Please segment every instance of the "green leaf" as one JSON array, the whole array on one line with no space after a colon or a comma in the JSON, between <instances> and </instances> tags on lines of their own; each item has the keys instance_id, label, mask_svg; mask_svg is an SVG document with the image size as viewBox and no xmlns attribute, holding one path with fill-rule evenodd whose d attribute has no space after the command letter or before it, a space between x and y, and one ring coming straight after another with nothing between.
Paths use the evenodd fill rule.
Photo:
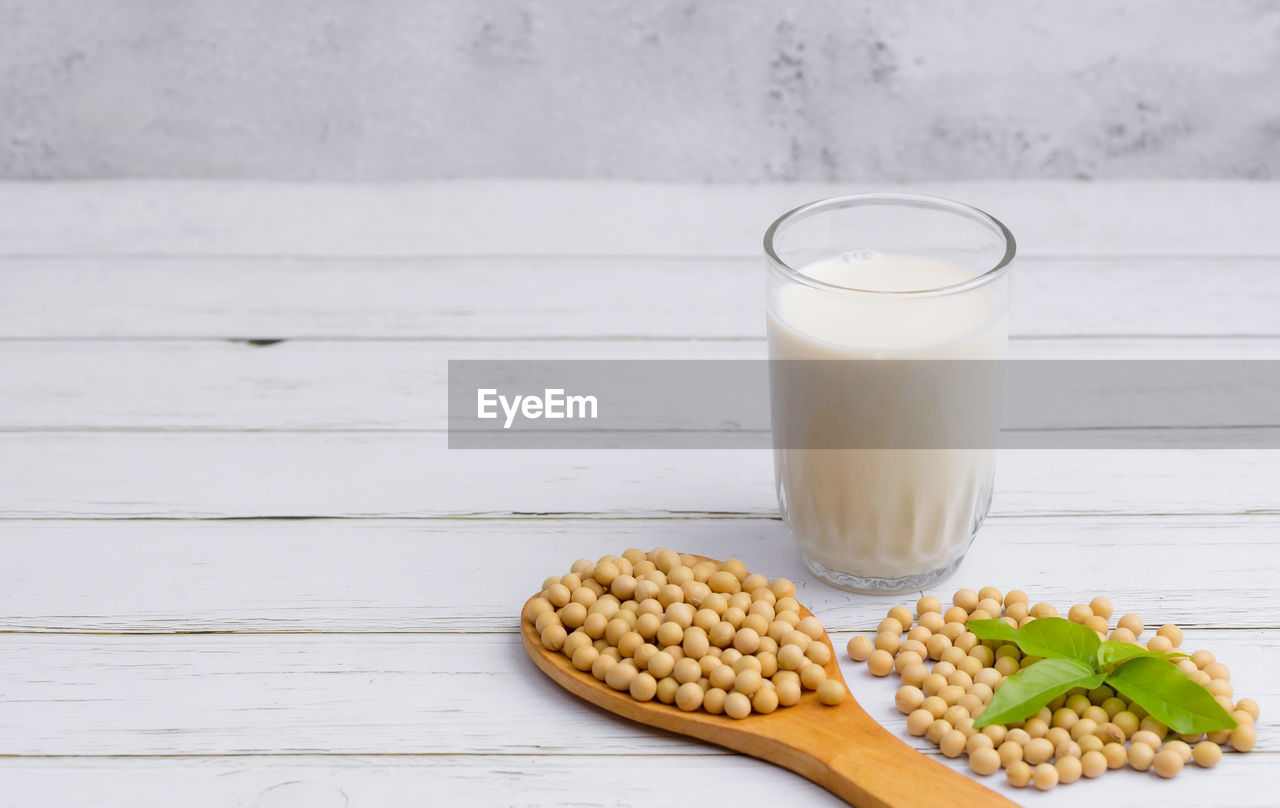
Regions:
<instances>
[{"instance_id":1,"label":"green leaf","mask_svg":"<svg viewBox=\"0 0 1280 808\"><path fill-rule=\"evenodd\" d=\"M974 728L981 728L991 724L1002 724L1021 720L1033 714L1057 696L1074 687L1095 688L1103 681L1104 675L1093 670L1092 666L1072 659L1047 658L1024 669L1004 680L990 702L975 721Z\"/></svg>"},{"instance_id":2,"label":"green leaf","mask_svg":"<svg viewBox=\"0 0 1280 808\"><path fill-rule=\"evenodd\" d=\"M1098 666L1101 670L1108 671L1115 667L1135 658L1151 658L1165 660L1187 657L1189 655L1179 652L1153 652L1134 644L1108 640L1100 644L1096 656Z\"/></svg>"},{"instance_id":3,"label":"green leaf","mask_svg":"<svg viewBox=\"0 0 1280 808\"><path fill-rule=\"evenodd\" d=\"M1000 620L986 620L970 621L967 628L981 640L999 640L1016 643L1025 654L1048 658L1068 658L1092 666L1100 641L1096 633L1087 627L1059 617L1047 617L1034 620L1017 629Z\"/></svg>"},{"instance_id":4,"label":"green leaf","mask_svg":"<svg viewBox=\"0 0 1280 808\"><path fill-rule=\"evenodd\" d=\"M1180 734L1207 732L1233 728L1237 724L1207 690L1187 677L1182 671L1168 661L1146 656L1137 656L1122 663L1105 680L1117 691L1146 709L1153 717Z\"/></svg>"},{"instance_id":5,"label":"green leaf","mask_svg":"<svg viewBox=\"0 0 1280 808\"><path fill-rule=\"evenodd\" d=\"M1052 657L1065 657L1092 666L1101 641L1095 631L1085 626L1060 617L1048 617L1035 620L1018 629L1023 638L1031 647L1021 646L1024 652L1035 656Z\"/></svg>"},{"instance_id":6,"label":"green leaf","mask_svg":"<svg viewBox=\"0 0 1280 808\"><path fill-rule=\"evenodd\" d=\"M1008 642L1017 643L1020 631L1002 620L989 619L987 620L972 620L967 623L967 629L972 632L981 640L998 640Z\"/></svg>"}]
</instances>

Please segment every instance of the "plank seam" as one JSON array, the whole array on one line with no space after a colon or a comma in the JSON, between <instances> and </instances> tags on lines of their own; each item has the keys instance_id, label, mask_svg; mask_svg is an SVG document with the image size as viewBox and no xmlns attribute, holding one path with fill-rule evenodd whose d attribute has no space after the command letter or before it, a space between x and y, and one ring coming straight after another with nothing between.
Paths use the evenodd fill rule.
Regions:
<instances>
[{"instance_id":1,"label":"plank seam","mask_svg":"<svg viewBox=\"0 0 1280 808\"><path fill-rule=\"evenodd\" d=\"M83 754L18 754L0 753L0 761L45 760L196 760L216 758L477 758L517 758L536 757L559 758L681 758L693 756L704 757L750 757L729 750L705 749L665 753L657 752L561 752L541 751L519 752L327 752L323 751L277 752L231 752L217 753L125 754L105 755ZM1223 750L1224 754L1237 755L1278 755L1280 750L1262 749L1240 752L1229 748ZM945 760L945 755L936 749L914 749L921 754Z\"/></svg>"},{"instance_id":2,"label":"plank seam","mask_svg":"<svg viewBox=\"0 0 1280 808\"><path fill-rule=\"evenodd\" d=\"M68 514L18 515L0 514L0 523L25 521L110 522L150 521L161 522L287 521L352 521L379 520L476 522L485 521L630 521L731 520L755 520L782 521L776 513L754 512L653 512L649 514L612 514L608 512L523 512L513 511L431 515L392 514L330 515L212 515L204 516L104 515L72 515ZM1280 508L1259 508L1234 511L1141 512L1137 511L1051 511L988 515L987 520L1043 519L1182 518L1262 517L1280 515Z\"/></svg>"},{"instance_id":3,"label":"plank seam","mask_svg":"<svg viewBox=\"0 0 1280 808\"><path fill-rule=\"evenodd\" d=\"M266 347L289 342L316 344L371 343L403 344L424 343L462 344L505 343L701 343L764 344L765 336L683 335L662 336L642 335L545 335L523 336L500 335L482 336L450 336L425 334L376 336L352 335L251 337L208 335L184 336L152 335L128 336L92 336L78 335L62 336L16 335L0 336L0 343L10 344L105 343L177 344L228 343ZM1161 340L1173 342L1207 342L1229 340L1265 340L1280 339L1280 332L1248 332L1156 333L1101 332L1086 334L1036 334L1010 335L1010 342L1073 341Z\"/></svg>"},{"instance_id":4,"label":"plank seam","mask_svg":"<svg viewBox=\"0 0 1280 808\"><path fill-rule=\"evenodd\" d=\"M92 630L34 629L0 629L0 637L119 637L268 636L296 636L300 637L347 636L355 637L378 636L403 637L468 636L519 636L516 629L469 630L389 630L383 629L366 631L348 630L255 629L181 630L96 631ZM1178 625L1185 631L1240 632L1263 632L1280 631L1280 626L1224 626L1192 624L1184 622ZM835 627L828 630L835 634L877 634L875 628L855 628Z\"/></svg>"},{"instance_id":5,"label":"plank seam","mask_svg":"<svg viewBox=\"0 0 1280 808\"><path fill-rule=\"evenodd\" d=\"M254 260L280 262L306 261L337 262L356 261L372 263L441 262L482 262L528 260L545 261L597 261L708 262L735 263L757 261L764 265L764 253L584 253L530 252L460 253L426 253L292 252L284 253L247 251L222 253L214 252L1 252L0 261L90 261L113 260L158 261L199 260L211 262ZM1187 252L1167 253L1046 253L1022 252L1017 257L1017 262L1101 262L1134 261L1140 262L1211 261L1267 262L1280 260L1280 253L1263 252L1255 253Z\"/></svg>"}]
</instances>

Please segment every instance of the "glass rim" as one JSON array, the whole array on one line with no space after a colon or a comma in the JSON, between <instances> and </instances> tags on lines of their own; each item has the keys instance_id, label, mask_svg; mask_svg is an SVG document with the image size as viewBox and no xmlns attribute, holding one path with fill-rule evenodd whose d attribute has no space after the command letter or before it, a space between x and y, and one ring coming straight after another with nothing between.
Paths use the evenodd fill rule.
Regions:
<instances>
[{"instance_id":1,"label":"glass rim","mask_svg":"<svg viewBox=\"0 0 1280 808\"><path fill-rule=\"evenodd\" d=\"M786 212L773 221L764 234L763 244L766 257L772 268L793 280L816 289L830 292L909 297L930 297L954 294L984 286L1004 275L1010 268L1016 253L1016 242L1012 233L1000 220L982 210L970 205L941 197L907 193L873 192L834 196L809 202ZM785 226L830 210L877 202L946 211L984 223L1002 237L1005 247L1003 255L995 265L980 274L960 282L933 288L896 291L862 289L830 283L809 276L781 259L774 248L774 239Z\"/></svg>"}]
</instances>

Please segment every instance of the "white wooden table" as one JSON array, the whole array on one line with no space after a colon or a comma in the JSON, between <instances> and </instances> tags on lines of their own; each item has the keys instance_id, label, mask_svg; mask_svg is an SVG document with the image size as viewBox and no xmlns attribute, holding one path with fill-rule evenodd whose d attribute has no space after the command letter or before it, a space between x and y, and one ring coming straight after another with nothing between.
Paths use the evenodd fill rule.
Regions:
<instances>
[{"instance_id":1,"label":"white wooden table","mask_svg":"<svg viewBox=\"0 0 1280 808\"><path fill-rule=\"evenodd\" d=\"M515 632L519 605L539 580L579 557L657 545L745 560L754 568L794 578L841 645L851 632L872 630L891 601L825 589L803 571L777 515L768 453L721 451L447 452L444 442L446 358L762 357L761 232L774 215L801 201L848 189L807 186L722 187L506 182L380 186L126 182L0 185L0 803L25 806L185 806L660 805L676 786L704 801L723 796L819 805L835 800L797 776L754 760L616 720L561 693L524 659ZM1019 587L1063 606L1102 593L1154 624L1171 620L1233 667L1236 690L1263 705L1258 750L1169 782L1127 771L1044 794L1006 791L1029 805L1127 804L1271 806L1280 765L1280 685L1272 673L1280 646L1280 451L1019 451L1002 456L993 512L963 568L948 585ZM975 203L1003 218L1018 236L1013 354L1024 357L1280 358L1280 186L1264 184L1002 184L917 188ZM845 662L853 693L887 726L906 737L886 683Z\"/></svg>"}]
</instances>

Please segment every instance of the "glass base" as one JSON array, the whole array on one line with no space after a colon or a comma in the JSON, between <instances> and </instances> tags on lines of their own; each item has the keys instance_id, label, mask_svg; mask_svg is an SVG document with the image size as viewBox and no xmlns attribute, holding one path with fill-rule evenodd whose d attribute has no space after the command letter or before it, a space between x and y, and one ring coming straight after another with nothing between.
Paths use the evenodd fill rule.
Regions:
<instances>
[{"instance_id":1,"label":"glass base","mask_svg":"<svg viewBox=\"0 0 1280 808\"><path fill-rule=\"evenodd\" d=\"M964 559L964 553L945 566L922 574L893 578L868 577L832 570L810 559L802 551L801 555L808 569L817 577L829 585L855 593L863 594L886 595L925 589L951 576L956 570Z\"/></svg>"}]
</instances>

